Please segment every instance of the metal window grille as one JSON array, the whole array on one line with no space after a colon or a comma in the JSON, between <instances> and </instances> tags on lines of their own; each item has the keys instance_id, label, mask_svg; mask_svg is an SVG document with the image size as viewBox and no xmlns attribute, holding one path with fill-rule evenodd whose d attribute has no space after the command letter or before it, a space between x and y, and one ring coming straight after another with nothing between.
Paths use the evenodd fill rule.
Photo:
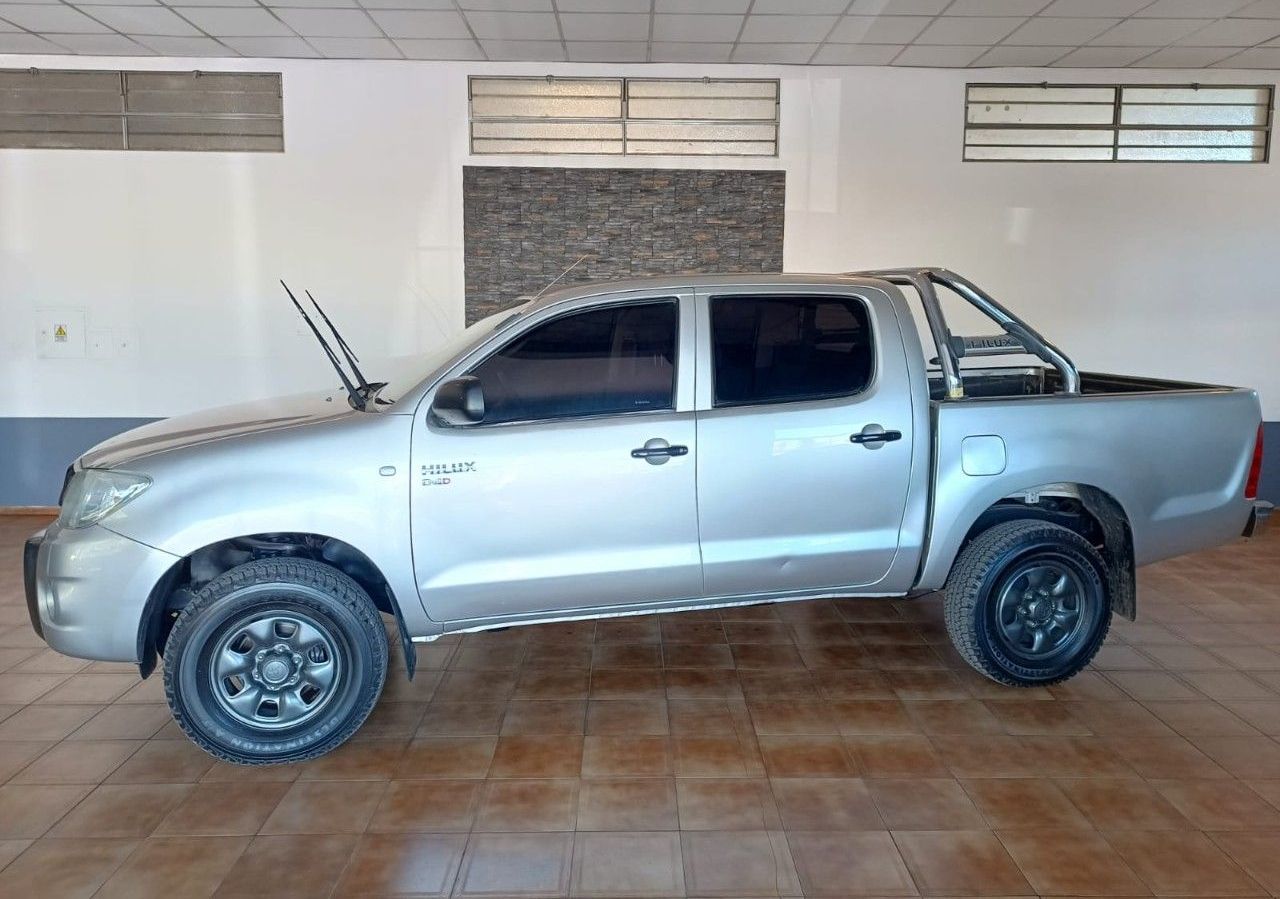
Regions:
<instances>
[{"instance_id":1,"label":"metal window grille","mask_svg":"<svg viewBox=\"0 0 1280 899\"><path fill-rule=\"evenodd\" d=\"M0 148L284 152L281 74L273 73L146 72L0 69Z\"/></svg>"},{"instance_id":2,"label":"metal window grille","mask_svg":"<svg viewBox=\"0 0 1280 899\"><path fill-rule=\"evenodd\" d=\"M970 161L1191 162L1226 162L1261 163L1269 161L1274 86L1180 85L1077 85L971 84L967 86L964 160Z\"/></svg>"},{"instance_id":3,"label":"metal window grille","mask_svg":"<svg viewBox=\"0 0 1280 899\"><path fill-rule=\"evenodd\" d=\"M472 154L564 155L568 154L776 156L778 151L779 81L775 80L473 77L469 79Z\"/></svg>"}]
</instances>

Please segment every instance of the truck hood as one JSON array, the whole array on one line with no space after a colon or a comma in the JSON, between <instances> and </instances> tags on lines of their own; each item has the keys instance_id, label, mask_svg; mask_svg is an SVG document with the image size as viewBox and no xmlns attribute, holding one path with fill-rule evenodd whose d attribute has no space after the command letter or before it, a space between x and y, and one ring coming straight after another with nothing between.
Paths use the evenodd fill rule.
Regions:
<instances>
[{"instance_id":1,"label":"truck hood","mask_svg":"<svg viewBox=\"0 0 1280 899\"><path fill-rule=\"evenodd\" d=\"M325 392L300 394L220 407L166 419L124 432L93 447L79 459L81 468L118 468L150 455L225 439L339 418L356 413L341 393Z\"/></svg>"}]
</instances>

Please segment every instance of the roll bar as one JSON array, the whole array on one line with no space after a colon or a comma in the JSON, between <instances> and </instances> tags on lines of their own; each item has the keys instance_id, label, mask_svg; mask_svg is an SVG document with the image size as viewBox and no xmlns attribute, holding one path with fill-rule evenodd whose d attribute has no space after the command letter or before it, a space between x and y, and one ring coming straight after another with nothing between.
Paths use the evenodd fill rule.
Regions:
<instances>
[{"instance_id":1,"label":"roll bar","mask_svg":"<svg viewBox=\"0 0 1280 899\"><path fill-rule=\"evenodd\" d=\"M965 394L959 359L966 356L987 356L1030 353L1057 369L1061 377L1062 393L1077 395L1081 392L1078 368L1066 355L1031 327L970 281L946 268L924 267L852 272L846 274L884 280L896 285L913 287L920 296L931 333L939 352L939 359L948 398L962 398ZM974 337L954 337L948 327L934 286L939 284L952 290L1001 327L1005 334Z\"/></svg>"}]
</instances>

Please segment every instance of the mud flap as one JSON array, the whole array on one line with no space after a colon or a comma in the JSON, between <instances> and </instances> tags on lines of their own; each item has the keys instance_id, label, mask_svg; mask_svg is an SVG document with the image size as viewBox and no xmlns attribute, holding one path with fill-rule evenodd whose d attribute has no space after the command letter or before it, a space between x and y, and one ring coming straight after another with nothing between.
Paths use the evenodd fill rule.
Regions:
<instances>
[{"instance_id":1,"label":"mud flap","mask_svg":"<svg viewBox=\"0 0 1280 899\"><path fill-rule=\"evenodd\" d=\"M1136 621L1136 576L1132 538L1123 510L1115 501L1101 491L1088 487L1081 487L1080 498L1085 507L1101 525L1105 542L1102 552L1107 565L1109 586L1113 612L1132 621Z\"/></svg>"},{"instance_id":2,"label":"mud flap","mask_svg":"<svg viewBox=\"0 0 1280 899\"><path fill-rule=\"evenodd\" d=\"M390 607L393 609L404 655L408 679L412 682L416 669L416 647L409 634L398 604L388 587L383 586Z\"/></svg>"}]
</instances>

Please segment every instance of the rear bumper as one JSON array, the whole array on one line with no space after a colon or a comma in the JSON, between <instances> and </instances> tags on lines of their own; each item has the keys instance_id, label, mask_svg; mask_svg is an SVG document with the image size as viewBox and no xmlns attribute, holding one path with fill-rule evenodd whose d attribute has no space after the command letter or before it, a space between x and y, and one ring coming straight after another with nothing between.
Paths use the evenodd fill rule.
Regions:
<instances>
[{"instance_id":1,"label":"rear bumper","mask_svg":"<svg viewBox=\"0 0 1280 899\"><path fill-rule=\"evenodd\" d=\"M1274 508L1272 503L1265 501L1254 501L1250 515L1243 532L1243 537L1253 537L1259 534L1265 527Z\"/></svg>"},{"instance_id":2,"label":"rear bumper","mask_svg":"<svg viewBox=\"0 0 1280 899\"><path fill-rule=\"evenodd\" d=\"M28 609L34 630L56 651L76 657L112 661L139 662L138 637L142 613L153 587L179 558L120 535L98 525L77 529L62 528L56 523L28 540L24 549L24 577Z\"/></svg>"}]
</instances>

